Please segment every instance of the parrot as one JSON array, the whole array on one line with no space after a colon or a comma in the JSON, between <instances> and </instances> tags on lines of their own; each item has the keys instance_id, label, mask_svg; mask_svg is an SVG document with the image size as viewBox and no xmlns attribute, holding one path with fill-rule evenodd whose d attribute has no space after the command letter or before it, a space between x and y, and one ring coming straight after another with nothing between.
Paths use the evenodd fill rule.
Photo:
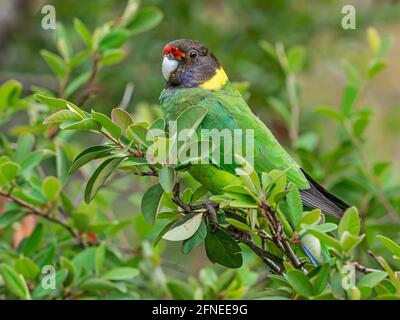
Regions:
<instances>
[{"instance_id":1,"label":"parrot","mask_svg":"<svg viewBox=\"0 0 400 320\"><path fill-rule=\"evenodd\" d=\"M224 70L216 57L205 45L198 41L186 39L180 39L169 42L163 49L162 73L165 80L165 87L160 96L160 105L165 121L175 121L181 113L192 106L201 106L207 108L207 113L199 126L203 129L215 129L219 130L230 129L254 129L254 168L257 173L268 172L274 169L278 169L285 172L289 181L298 187L303 205L313 209L319 209L323 212L340 219L349 206L346 202L329 192L299 166L291 156L281 145L268 128L251 110L244 98L229 80ZM215 194L222 194L225 186L237 183L239 178L235 173L235 164L192 164L188 170L191 176L211 192Z\"/></svg>"}]
</instances>

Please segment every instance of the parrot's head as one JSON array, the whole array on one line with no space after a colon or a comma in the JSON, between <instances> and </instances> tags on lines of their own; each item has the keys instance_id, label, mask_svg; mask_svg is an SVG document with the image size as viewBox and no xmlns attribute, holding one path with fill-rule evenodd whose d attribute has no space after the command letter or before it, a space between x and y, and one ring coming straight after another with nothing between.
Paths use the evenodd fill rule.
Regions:
<instances>
[{"instance_id":1,"label":"parrot's head","mask_svg":"<svg viewBox=\"0 0 400 320\"><path fill-rule=\"evenodd\" d=\"M228 80L226 75L219 63L217 59L209 49L199 41L180 39L168 43L163 49L162 73L166 81L166 87L184 88L201 87L213 90L217 90L223 86Z\"/></svg>"}]
</instances>

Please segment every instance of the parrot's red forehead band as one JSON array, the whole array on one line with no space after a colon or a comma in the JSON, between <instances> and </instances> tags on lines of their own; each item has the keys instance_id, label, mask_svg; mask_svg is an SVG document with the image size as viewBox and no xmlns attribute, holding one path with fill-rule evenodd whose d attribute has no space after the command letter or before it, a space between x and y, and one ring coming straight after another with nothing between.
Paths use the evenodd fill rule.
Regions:
<instances>
[{"instance_id":1,"label":"parrot's red forehead band","mask_svg":"<svg viewBox=\"0 0 400 320\"><path fill-rule=\"evenodd\" d=\"M180 49L174 46L169 45L165 47L164 47L163 51L163 55L167 55L172 54L177 60L181 60L185 55Z\"/></svg>"}]
</instances>

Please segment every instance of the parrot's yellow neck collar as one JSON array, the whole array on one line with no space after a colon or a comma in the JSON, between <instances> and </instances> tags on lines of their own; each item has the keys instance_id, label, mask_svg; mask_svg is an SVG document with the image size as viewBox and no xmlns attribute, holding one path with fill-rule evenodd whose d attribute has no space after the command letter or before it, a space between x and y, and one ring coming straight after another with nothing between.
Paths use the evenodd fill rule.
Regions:
<instances>
[{"instance_id":1,"label":"parrot's yellow neck collar","mask_svg":"<svg viewBox=\"0 0 400 320\"><path fill-rule=\"evenodd\" d=\"M221 89L222 86L225 85L228 80L228 78L225 72L221 66L220 68L216 70L215 74L208 80L207 80L198 86L205 89L213 90L217 90Z\"/></svg>"}]
</instances>

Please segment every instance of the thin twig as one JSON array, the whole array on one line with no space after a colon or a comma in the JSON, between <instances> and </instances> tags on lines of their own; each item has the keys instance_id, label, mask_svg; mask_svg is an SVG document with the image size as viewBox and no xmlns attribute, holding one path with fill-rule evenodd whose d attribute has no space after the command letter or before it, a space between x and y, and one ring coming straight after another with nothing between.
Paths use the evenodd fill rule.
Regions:
<instances>
[{"instance_id":1,"label":"thin twig","mask_svg":"<svg viewBox=\"0 0 400 320\"><path fill-rule=\"evenodd\" d=\"M284 234L282 225L274 209L265 203L261 203L260 207L262 215L266 218L271 230L272 235L272 239L277 245L284 253L289 260L292 265L296 268L304 271L305 270L303 266L305 262L301 262L296 255L290 245L288 240Z\"/></svg>"},{"instance_id":2,"label":"thin twig","mask_svg":"<svg viewBox=\"0 0 400 320\"><path fill-rule=\"evenodd\" d=\"M93 91L93 86L95 78L101 66L99 54L95 52L92 57L93 66L89 77L79 95L76 102L78 106L82 105L92 94L94 90Z\"/></svg>"},{"instance_id":3,"label":"thin twig","mask_svg":"<svg viewBox=\"0 0 400 320\"><path fill-rule=\"evenodd\" d=\"M278 257L264 250L256 245L253 241L248 233L230 229L224 229L229 233L230 233L233 238L243 243L258 256L262 259L262 260L270 269L272 273L279 274L284 274L284 269L282 264L282 260Z\"/></svg>"},{"instance_id":4,"label":"thin twig","mask_svg":"<svg viewBox=\"0 0 400 320\"><path fill-rule=\"evenodd\" d=\"M52 216L49 214L51 210L51 209L44 211L29 204L19 199L8 193L3 193L5 192L0 191L0 196L2 196L8 200L13 202L23 208L30 212L30 213L43 218L49 221L59 225L69 232L80 244L85 246L86 245L81 236L75 229L61 220L57 218Z\"/></svg>"},{"instance_id":5,"label":"thin twig","mask_svg":"<svg viewBox=\"0 0 400 320\"><path fill-rule=\"evenodd\" d=\"M380 270L376 269L370 268L360 264L359 262L353 262L351 263L355 268L355 269L363 273L367 273L365 274L377 272Z\"/></svg>"}]
</instances>

